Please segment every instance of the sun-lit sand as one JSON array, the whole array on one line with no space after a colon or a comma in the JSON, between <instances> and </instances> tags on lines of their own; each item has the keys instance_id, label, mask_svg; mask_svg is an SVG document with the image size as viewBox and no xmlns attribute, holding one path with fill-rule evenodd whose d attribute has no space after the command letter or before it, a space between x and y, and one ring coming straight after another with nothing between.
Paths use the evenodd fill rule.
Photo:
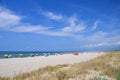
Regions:
<instances>
[{"instance_id":1,"label":"sun-lit sand","mask_svg":"<svg viewBox=\"0 0 120 80\"><path fill-rule=\"evenodd\" d=\"M93 52L95 53L85 53L77 55L70 54L56 55L52 55L47 57L43 56L32 57L20 58L14 58L4 59L0 59L0 76L5 77L12 77L21 73L29 72L34 70L38 70L37 69L45 67L49 65L50 66L52 66L62 64L70 64L77 63L89 60L94 58L102 54L103 53L97 53Z\"/></svg>"}]
</instances>

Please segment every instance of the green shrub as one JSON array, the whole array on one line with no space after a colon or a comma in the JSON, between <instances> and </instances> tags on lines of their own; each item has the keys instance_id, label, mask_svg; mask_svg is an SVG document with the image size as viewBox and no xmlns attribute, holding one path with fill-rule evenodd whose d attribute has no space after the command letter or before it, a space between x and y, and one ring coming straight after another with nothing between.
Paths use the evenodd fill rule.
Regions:
<instances>
[{"instance_id":1,"label":"green shrub","mask_svg":"<svg viewBox=\"0 0 120 80\"><path fill-rule=\"evenodd\" d=\"M94 77L94 79L92 80L101 80L101 78L99 77Z\"/></svg>"},{"instance_id":2,"label":"green shrub","mask_svg":"<svg viewBox=\"0 0 120 80\"><path fill-rule=\"evenodd\" d=\"M119 72L117 73L116 74L116 80L120 80L120 72Z\"/></svg>"},{"instance_id":3,"label":"green shrub","mask_svg":"<svg viewBox=\"0 0 120 80\"><path fill-rule=\"evenodd\" d=\"M105 78L103 78L99 76L100 77L94 77L94 79L92 80L108 80L108 79L104 77Z\"/></svg>"}]
</instances>

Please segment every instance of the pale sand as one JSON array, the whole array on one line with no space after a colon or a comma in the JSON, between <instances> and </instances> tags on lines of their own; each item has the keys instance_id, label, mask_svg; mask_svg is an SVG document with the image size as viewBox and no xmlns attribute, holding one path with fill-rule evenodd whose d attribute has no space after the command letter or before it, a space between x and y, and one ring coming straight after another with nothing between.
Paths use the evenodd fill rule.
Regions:
<instances>
[{"instance_id":1,"label":"pale sand","mask_svg":"<svg viewBox=\"0 0 120 80\"><path fill-rule=\"evenodd\" d=\"M72 54L55 55L47 56L49 57L41 56L35 57L19 58L2 59L0 59L0 76L5 77L12 77L21 73L30 72L34 70L38 70L37 69L45 67L49 65L50 66L52 66L62 64L70 64L77 63L85 61L87 61L96 57L102 54L103 53L99 54L101 53L84 53L82 54L78 54L80 55L76 56Z\"/></svg>"}]
</instances>

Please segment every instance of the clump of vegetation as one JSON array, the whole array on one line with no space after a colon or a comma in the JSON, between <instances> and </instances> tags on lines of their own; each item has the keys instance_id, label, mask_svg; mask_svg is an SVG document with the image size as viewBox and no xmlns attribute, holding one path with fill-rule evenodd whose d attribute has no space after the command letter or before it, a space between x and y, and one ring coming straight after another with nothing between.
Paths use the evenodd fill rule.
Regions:
<instances>
[{"instance_id":1,"label":"clump of vegetation","mask_svg":"<svg viewBox=\"0 0 120 80\"><path fill-rule=\"evenodd\" d=\"M49 66L45 67L45 68L34 71L30 73L27 73L21 74L11 79L14 80L26 80L24 79L31 80L54 80L56 77L61 79L62 80L66 75L62 73L66 73L64 71L60 72L60 68L68 66L69 65L65 64L63 65ZM58 71L59 71L59 72L58 73ZM10 79L9 78L9 80L10 80Z\"/></svg>"},{"instance_id":2,"label":"clump of vegetation","mask_svg":"<svg viewBox=\"0 0 120 80\"><path fill-rule=\"evenodd\" d=\"M56 76L57 80L65 80L63 79L67 78L67 72L65 71L58 71L57 73L56 71Z\"/></svg>"},{"instance_id":3,"label":"clump of vegetation","mask_svg":"<svg viewBox=\"0 0 120 80\"><path fill-rule=\"evenodd\" d=\"M107 78L98 76L98 77L95 76L93 80L109 80Z\"/></svg>"},{"instance_id":4,"label":"clump of vegetation","mask_svg":"<svg viewBox=\"0 0 120 80\"><path fill-rule=\"evenodd\" d=\"M1 77L0 76L0 80L9 80L9 78Z\"/></svg>"},{"instance_id":5,"label":"clump of vegetation","mask_svg":"<svg viewBox=\"0 0 120 80\"><path fill-rule=\"evenodd\" d=\"M109 51L111 52L106 52L106 54L104 54L96 58L89 61L77 64L72 65L71 69L72 68L77 68L76 72L77 71L79 71L79 75L83 76L86 75L87 76L88 74L88 76L92 74L101 75L105 75L111 78L115 79L116 77L116 75L118 79L116 80L120 80L119 78L119 74L118 74L120 71L120 51Z\"/></svg>"},{"instance_id":6,"label":"clump of vegetation","mask_svg":"<svg viewBox=\"0 0 120 80\"><path fill-rule=\"evenodd\" d=\"M116 80L120 80L120 72L117 72L116 75Z\"/></svg>"},{"instance_id":7,"label":"clump of vegetation","mask_svg":"<svg viewBox=\"0 0 120 80\"><path fill-rule=\"evenodd\" d=\"M61 68L66 66L68 65L57 65L55 66L48 66L45 68L44 69L44 70L49 71L51 72L56 71Z\"/></svg>"}]
</instances>

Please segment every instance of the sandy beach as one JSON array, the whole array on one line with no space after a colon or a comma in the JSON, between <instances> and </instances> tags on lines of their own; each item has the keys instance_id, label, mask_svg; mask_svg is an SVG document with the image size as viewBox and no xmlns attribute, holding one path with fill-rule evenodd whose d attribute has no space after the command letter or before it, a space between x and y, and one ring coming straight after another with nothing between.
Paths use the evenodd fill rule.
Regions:
<instances>
[{"instance_id":1,"label":"sandy beach","mask_svg":"<svg viewBox=\"0 0 120 80\"><path fill-rule=\"evenodd\" d=\"M21 73L30 72L34 70L36 70L40 68L43 68L47 66L52 66L62 64L70 64L77 63L89 60L94 58L104 53L99 53L95 52L93 53L85 53L77 55L78 56L71 54L55 55L47 56L49 57L41 56L34 57L18 58L14 58L4 59L0 59L0 76L3 77L12 77Z\"/></svg>"}]
</instances>

